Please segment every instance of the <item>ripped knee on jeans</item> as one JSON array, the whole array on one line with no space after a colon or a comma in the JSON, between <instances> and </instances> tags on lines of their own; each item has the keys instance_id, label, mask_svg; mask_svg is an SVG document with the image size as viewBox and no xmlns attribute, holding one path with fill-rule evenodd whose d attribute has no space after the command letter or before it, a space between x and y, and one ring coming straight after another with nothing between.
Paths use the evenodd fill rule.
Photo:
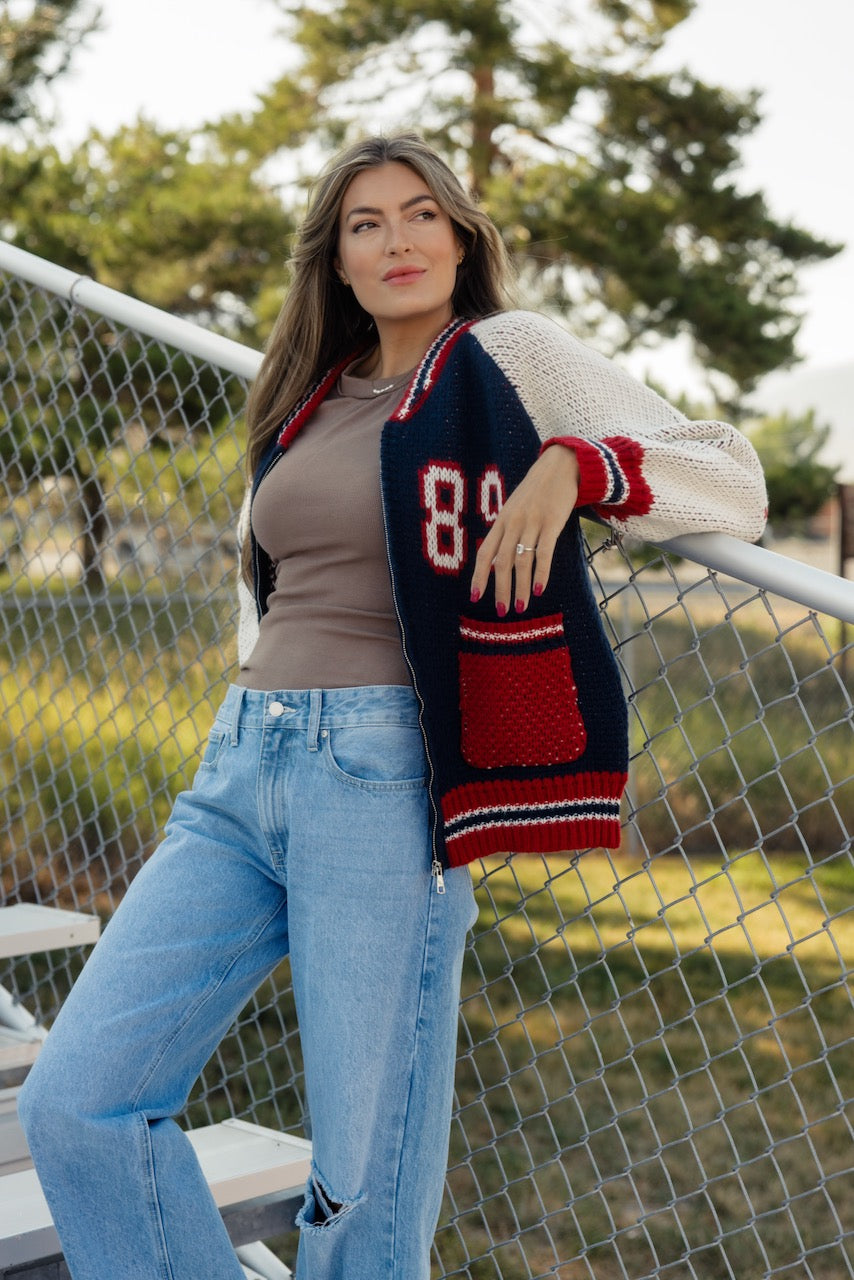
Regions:
<instances>
[{"instance_id":1,"label":"ripped knee on jeans","mask_svg":"<svg viewBox=\"0 0 854 1280\"><path fill-rule=\"evenodd\" d=\"M335 1225L363 1199L363 1193L353 1198L343 1197L333 1192L316 1167L312 1165L311 1175L307 1186L305 1200L296 1220L298 1228L326 1229Z\"/></svg>"}]
</instances>

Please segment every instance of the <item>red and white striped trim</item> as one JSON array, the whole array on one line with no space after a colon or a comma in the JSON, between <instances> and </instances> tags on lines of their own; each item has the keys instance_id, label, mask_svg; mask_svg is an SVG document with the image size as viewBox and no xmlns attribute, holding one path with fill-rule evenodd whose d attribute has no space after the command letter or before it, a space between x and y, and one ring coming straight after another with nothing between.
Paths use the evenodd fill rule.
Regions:
<instances>
[{"instance_id":1,"label":"red and white striped trim","mask_svg":"<svg viewBox=\"0 0 854 1280\"><path fill-rule=\"evenodd\" d=\"M620 798L626 782L626 773L591 773L535 778L529 780L506 778L469 783L455 789L442 798L445 846L449 865L458 866L494 853L570 851L592 847L617 848L621 843Z\"/></svg>"},{"instance_id":2,"label":"red and white striped trim","mask_svg":"<svg viewBox=\"0 0 854 1280\"><path fill-rule=\"evenodd\" d=\"M351 361L355 359L359 351L353 351L329 370L307 391L282 424L277 441L278 445L285 447L289 446L295 437L333 387L339 376Z\"/></svg>"},{"instance_id":3,"label":"red and white striped trim","mask_svg":"<svg viewBox=\"0 0 854 1280\"><path fill-rule=\"evenodd\" d=\"M550 824L557 822L584 820L590 816L590 810L600 807L606 811L619 812L619 798L605 796L590 796L585 798L560 802L551 802L546 805L536 803L507 805L502 811L500 817L484 818L480 823L471 821L480 815L495 814L495 807L484 806L460 813L446 824L446 840L449 841L464 835L465 831L454 832L449 829L459 823L466 823L466 830L485 829L490 826L513 826L531 823ZM542 812L545 807L556 812L547 814ZM522 813L523 817L509 817L515 813Z\"/></svg>"},{"instance_id":4,"label":"red and white striped trim","mask_svg":"<svg viewBox=\"0 0 854 1280\"><path fill-rule=\"evenodd\" d=\"M429 348L410 382L402 399L390 419L396 421L405 421L415 413L432 388L457 340L471 327L474 321L457 319L451 322L437 337Z\"/></svg>"},{"instance_id":5,"label":"red and white striped trim","mask_svg":"<svg viewBox=\"0 0 854 1280\"><path fill-rule=\"evenodd\" d=\"M592 506L606 516L616 516L622 520L631 515L646 515L653 505L653 495L643 473L644 448L639 441L623 436L611 436L598 440L584 439L573 435L546 439L541 448L541 453L556 444L574 449L581 470L577 506Z\"/></svg>"},{"instance_id":6,"label":"red and white striped trim","mask_svg":"<svg viewBox=\"0 0 854 1280\"><path fill-rule=\"evenodd\" d=\"M460 634L462 638L480 642L502 644L517 644L550 637L562 637L564 633L563 621L558 614L531 622L498 624L482 623L467 619L460 622Z\"/></svg>"}]
</instances>

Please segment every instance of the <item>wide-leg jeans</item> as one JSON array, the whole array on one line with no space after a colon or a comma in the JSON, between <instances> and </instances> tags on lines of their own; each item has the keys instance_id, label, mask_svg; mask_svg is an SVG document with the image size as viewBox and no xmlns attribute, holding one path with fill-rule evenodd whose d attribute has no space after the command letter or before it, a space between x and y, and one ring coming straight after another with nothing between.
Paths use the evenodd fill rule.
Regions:
<instances>
[{"instance_id":1,"label":"wide-leg jeans","mask_svg":"<svg viewBox=\"0 0 854 1280\"><path fill-rule=\"evenodd\" d=\"M311 1124L313 1168L299 1222L298 1280L426 1280L446 1168L462 953L475 908L468 870L446 872L444 895L436 892L431 863L425 757L413 691L397 686L267 693L231 686L215 721L192 790L178 796L162 843L132 883L61 1011L20 1096L20 1115L74 1280L241 1280L243 1275L190 1144L175 1120L203 1066L251 994L286 954L290 954Z\"/></svg>"}]
</instances>

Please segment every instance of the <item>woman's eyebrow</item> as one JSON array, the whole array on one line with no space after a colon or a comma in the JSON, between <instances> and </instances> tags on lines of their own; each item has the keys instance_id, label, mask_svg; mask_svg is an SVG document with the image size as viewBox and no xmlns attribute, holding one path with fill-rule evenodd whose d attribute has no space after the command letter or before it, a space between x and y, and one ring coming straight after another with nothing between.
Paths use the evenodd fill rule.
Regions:
<instances>
[{"instance_id":1,"label":"woman's eyebrow","mask_svg":"<svg viewBox=\"0 0 854 1280\"><path fill-rule=\"evenodd\" d=\"M355 215L371 215L378 216L382 214L383 210L374 207L364 206L358 206L348 211L347 216L348 218ZM424 200L429 200L435 202L435 198L429 193L415 195L400 205L401 212Z\"/></svg>"}]
</instances>

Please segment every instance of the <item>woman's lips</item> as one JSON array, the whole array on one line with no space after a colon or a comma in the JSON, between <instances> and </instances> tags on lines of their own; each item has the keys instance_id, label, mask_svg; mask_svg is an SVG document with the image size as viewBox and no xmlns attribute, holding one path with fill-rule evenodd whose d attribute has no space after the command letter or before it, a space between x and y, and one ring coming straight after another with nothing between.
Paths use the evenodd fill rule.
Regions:
<instances>
[{"instance_id":1,"label":"woman's lips","mask_svg":"<svg viewBox=\"0 0 854 1280\"><path fill-rule=\"evenodd\" d=\"M388 274L384 278L384 282L390 285L397 286L407 284L419 279L425 274L424 269L407 269L404 271L399 271Z\"/></svg>"}]
</instances>

